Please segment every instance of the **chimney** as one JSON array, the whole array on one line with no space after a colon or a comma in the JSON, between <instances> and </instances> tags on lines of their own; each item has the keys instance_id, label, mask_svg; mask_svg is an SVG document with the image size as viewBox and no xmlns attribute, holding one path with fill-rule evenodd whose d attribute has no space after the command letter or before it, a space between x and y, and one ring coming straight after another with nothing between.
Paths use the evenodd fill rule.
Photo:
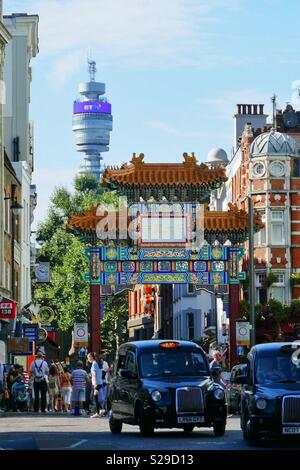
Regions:
<instances>
[{"instance_id":1,"label":"chimney","mask_svg":"<svg viewBox=\"0 0 300 470\"><path fill-rule=\"evenodd\" d=\"M234 116L234 150L235 152L240 144L240 140L244 130L245 125L251 126L253 130L252 132L256 134L256 129L263 129L266 125L266 121L267 117L264 113L264 104L243 104L239 103L237 106L237 112Z\"/></svg>"}]
</instances>

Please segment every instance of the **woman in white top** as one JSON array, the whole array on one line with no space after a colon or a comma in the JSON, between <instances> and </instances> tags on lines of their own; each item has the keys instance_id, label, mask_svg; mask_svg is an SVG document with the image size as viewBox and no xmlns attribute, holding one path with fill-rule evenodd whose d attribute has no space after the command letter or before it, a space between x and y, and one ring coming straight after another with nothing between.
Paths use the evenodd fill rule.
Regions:
<instances>
[{"instance_id":1,"label":"woman in white top","mask_svg":"<svg viewBox=\"0 0 300 470\"><path fill-rule=\"evenodd\" d=\"M99 391L102 387L102 370L101 370L97 361L98 358L96 353L94 352L90 352L87 357L88 361L92 364L91 369L92 392L94 404L95 406L95 412L91 417L91 418L95 418L100 416L100 406L98 398Z\"/></svg>"}]
</instances>

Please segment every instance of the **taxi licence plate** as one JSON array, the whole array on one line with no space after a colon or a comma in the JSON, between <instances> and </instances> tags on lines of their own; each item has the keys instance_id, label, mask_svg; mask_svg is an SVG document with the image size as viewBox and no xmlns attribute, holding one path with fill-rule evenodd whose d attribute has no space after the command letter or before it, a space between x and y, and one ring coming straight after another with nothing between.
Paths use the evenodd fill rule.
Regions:
<instances>
[{"instance_id":1,"label":"taxi licence plate","mask_svg":"<svg viewBox=\"0 0 300 470\"><path fill-rule=\"evenodd\" d=\"M283 434L288 435L300 434L300 426L291 426L287 427L283 427Z\"/></svg>"},{"instance_id":2,"label":"taxi licence plate","mask_svg":"<svg viewBox=\"0 0 300 470\"><path fill-rule=\"evenodd\" d=\"M177 423L195 423L204 422L204 416L188 416L184 417L177 417Z\"/></svg>"}]
</instances>

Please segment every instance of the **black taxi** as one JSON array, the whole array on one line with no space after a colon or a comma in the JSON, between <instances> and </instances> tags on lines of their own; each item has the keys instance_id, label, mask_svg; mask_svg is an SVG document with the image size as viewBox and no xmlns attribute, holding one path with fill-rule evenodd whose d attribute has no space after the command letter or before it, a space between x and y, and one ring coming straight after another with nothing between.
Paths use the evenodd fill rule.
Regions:
<instances>
[{"instance_id":1,"label":"black taxi","mask_svg":"<svg viewBox=\"0 0 300 470\"><path fill-rule=\"evenodd\" d=\"M256 345L250 350L244 375L239 376L235 378L236 383L242 384L241 399L241 426L244 437L251 444L256 444L262 437L273 438L295 436L300 438L300 344L289 342L279 342Z\"/></svg>"},{"instance_id":2,"label":"black taxi","mask_svg":"<svg viewBox=\"0 0 300 470\"><path fill-rule=\"evenodd\" d=\"M119 349L108 394L109 424L112 433L116 434L121 432L123 423L139 425L141 435L151 435L155 428L180 428L187 432L192 432L195 427L212 427L216 436L222 436L225 432L227 412L226 399L223 388L212 379L206 355L200 346L194 343L186 341L168 340L149 340L132 342L123 344Z\"/></svg>"}]
</instances>

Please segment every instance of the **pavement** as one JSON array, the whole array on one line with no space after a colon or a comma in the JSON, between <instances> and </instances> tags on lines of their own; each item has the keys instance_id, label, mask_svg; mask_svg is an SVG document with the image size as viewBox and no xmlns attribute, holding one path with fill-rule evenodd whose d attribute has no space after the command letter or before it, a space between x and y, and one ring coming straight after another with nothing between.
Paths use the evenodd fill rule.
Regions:
<instances>
[{"instance_id":1,"label":"pavement","mask_svg":"<svg viewBox=\"0 0 300 470\"><path fill-rule=\"evenodd\" d=\"M152 437L142 437L137 426L124 425L121 435L112 435L109 430L107 417L92 419L88 416L76 417L64 414L49 414L45 415L21 413L6 413L0 415L0 448L3 442L22 445L22 440L29 439L40 449L49 450L106 450L110 451L131 450L135 451L144 450L221 450L292 449L300 450L300 441L268 442L257 447L251 447L243 440L238 416L228 417L226 435L222 437L215 437L211 429L200 429L196 428L192 434L186 435L179 429L172 429L156 430Z\"/></svg>"}]
</instances>

